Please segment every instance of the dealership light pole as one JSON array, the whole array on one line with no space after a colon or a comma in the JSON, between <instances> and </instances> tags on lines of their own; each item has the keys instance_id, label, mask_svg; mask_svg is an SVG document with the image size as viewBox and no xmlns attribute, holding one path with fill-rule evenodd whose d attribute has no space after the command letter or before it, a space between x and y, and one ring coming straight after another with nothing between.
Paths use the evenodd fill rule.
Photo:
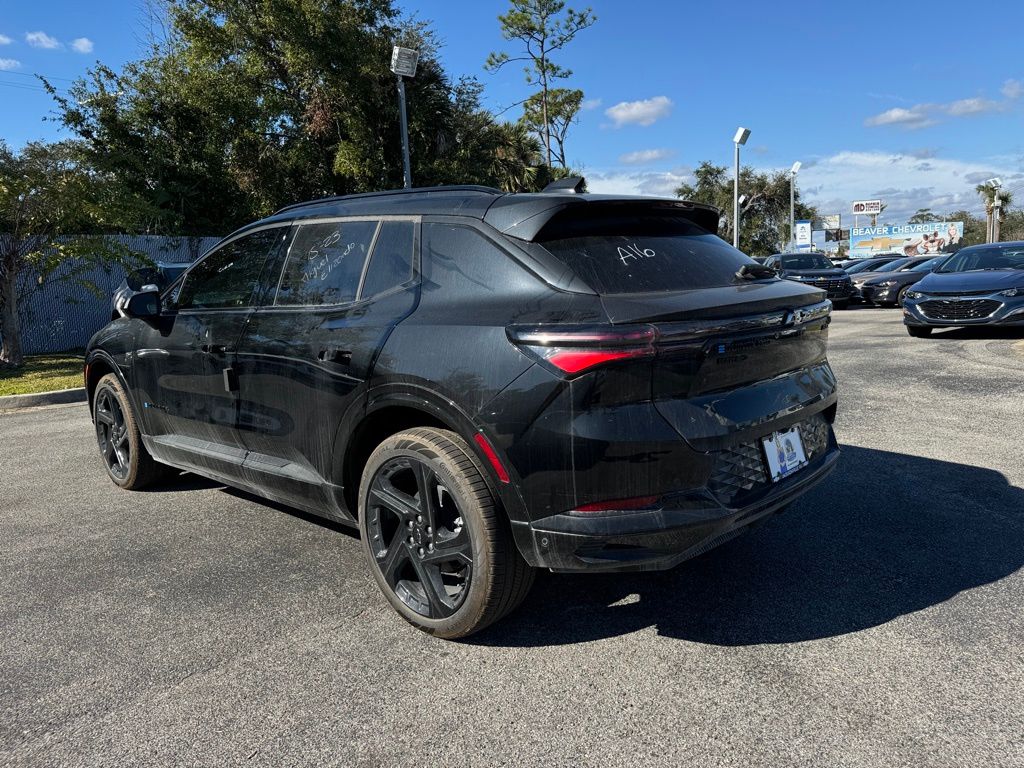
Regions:
<instances>
[{"instance_id":1,"label":"dealership light pole","mask_svg":"<svg viewBox=\"0 0 1024 768\"><path fill-rule=\"evenodd\" d=\"M796 161L791 168L790 174L791 178L790 189L790 248L795 249L795 180L798 172L802 164L800 161Z\"/></svg>"},{"instance_id":2,"label":"dealership light pole","mask_svg":"<svg viewBox=\"0 0 1024 768\"><path fill-rule=\"evenodd\" d=\"M996 243L1000 241L1000 224L999 220L1001 212L1001 200L999 194L1002 184L1001 179L997 177L985 181L992 188L992 201L990 219L989 232L990 236L988 242L992 242Z\"/></svg>"},{"instance_id":3,"label":"dealership light pole","mask_svg":"<svg viewBox=\"0 0 1024 768\"><path fill-rule=\"evenodd\" d=\"M750 134L750 130L739 126L733 138L735 148L734 159L735 173L734 177L733 214L733 243L734 247L738 248L739 240L739 186L740 164L740 146L745 144Z\"/></svg>"},{"instance_id":4,"label":"dealership light pole","mask_svg":"<svg viewBox=\"0 0 1024 768\"><path fill-rule=\"evenodd\" d=\"M403 162L403 188L411 188L411 174L408 129L404 77L415 77L418 60L418 51L394 45L391 62L391 71L396 75L399 100Z\"/></svg>"}]
</instances>

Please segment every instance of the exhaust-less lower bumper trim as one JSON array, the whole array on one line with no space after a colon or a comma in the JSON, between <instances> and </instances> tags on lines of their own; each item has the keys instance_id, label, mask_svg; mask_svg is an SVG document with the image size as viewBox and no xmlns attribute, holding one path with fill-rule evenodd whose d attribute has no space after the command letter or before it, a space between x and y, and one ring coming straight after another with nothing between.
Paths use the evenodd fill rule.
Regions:
<instances>
[{"instance_id":1,"label":"exhaust-less lower bumper trim","mask_svg":"<svg viewBox=\"0 0 1024 768\"><path fill-rule=\"evenodd\" d=\"M755 501L743 507L725 507L700 494L683 495L662 509L646 511L624 511L620 514L603 514L590 517L581 515L559 514L541 519L517 531L521 546L527 543L523 539L529 536L532 564L555 571L635 571L667 569L707 551L737 535L753 524L784 507L824 479L835 467L841 453L833 444L829 451L790 478L769 489Z\"/></svg>"}]
</instances>

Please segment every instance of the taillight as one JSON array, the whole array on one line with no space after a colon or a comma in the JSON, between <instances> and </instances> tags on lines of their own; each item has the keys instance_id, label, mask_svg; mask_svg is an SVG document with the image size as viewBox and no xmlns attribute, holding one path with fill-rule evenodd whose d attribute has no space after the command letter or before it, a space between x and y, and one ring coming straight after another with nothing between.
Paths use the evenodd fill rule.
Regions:
<instances>
[{"instance_id":1,"label":"taillight","mask_svg":"<svg viewBox=\"0 0 1024 768\"><path fill-rule=\"evenodd\" d=\"M562 374L577 375L606 364L624 360L654 357L657 329L649 325L610 326L552 325L514 326L507 329L509 339L522 349Z\"/></svg>"},{"instance_id":2,"label":"taillight","mask_svg":"<svg viewBox=\"0 0 1024 768\"><path fill-rule=\"evenodd\" d=\"M571 514L582 513L592 513L618 511L640 510L653 507L658 501L660 497L656 495L613 500L591 503L579 506L570 511Z\"/></svg>"}]
</instances>

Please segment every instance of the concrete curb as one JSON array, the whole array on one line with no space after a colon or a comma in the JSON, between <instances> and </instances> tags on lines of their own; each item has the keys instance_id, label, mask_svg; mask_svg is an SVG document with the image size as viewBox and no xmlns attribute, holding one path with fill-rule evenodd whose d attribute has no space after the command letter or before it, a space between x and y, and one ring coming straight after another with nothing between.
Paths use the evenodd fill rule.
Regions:
<instances>
[{"instance_id":1,"label":"concrete curb","mask_svg":"<svg viewBox=\"0 0 1024 768\"><path fill-rule=\"evenodd\" d=\"M82 402L86 401L85 387L46 392L4 396L0 397L0 411L11 410L49 405Z\"/></svg>"}]
</instances>

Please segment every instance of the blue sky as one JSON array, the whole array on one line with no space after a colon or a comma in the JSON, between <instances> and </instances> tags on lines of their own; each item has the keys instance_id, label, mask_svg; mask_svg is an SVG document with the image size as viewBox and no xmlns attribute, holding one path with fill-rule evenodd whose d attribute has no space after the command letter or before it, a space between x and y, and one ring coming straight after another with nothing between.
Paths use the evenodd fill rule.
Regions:
<instances>
[{"instance_id":1,"label":"blue sky","mask_svg":"<svg viewBox=\"0 0 1024 768\"><path fill-rule=\"evenodd\" d=\"M570 135L569 158L584 170L593 191L667 194L703 159L730 166L734 128L741 124L753 130L743 160L761 169L784 168L801 159L800 188L824 212L848 213L851 199L880 197L890 205L885 218L896 222L924 205L942 212L963 207L980 209L973 184L997 174L1024 199L1024 58L1019 54L1024 2L1006 0L975 10L961 2L882 2L841 3L690 2L686 0L596 0L591 5L599 20L565 51L558 61L576 72L570 83L584 90L589 106ZM146 26L141 0L0 0L0 136L12 145L59 135L55 124L43 122L52 105L29 75L35 72L72 79L98 60L116 67L140 54ZM505 0L423 0L398 4L421 19L431 20L444 45L442 56L451 75L476 74L486 86L487 105L498 110L529 94L520 69L515 63L492 75L481 68L489 50L517 50L501 38L496 16L507 7Z\"/></svg>"}]
</instances>

